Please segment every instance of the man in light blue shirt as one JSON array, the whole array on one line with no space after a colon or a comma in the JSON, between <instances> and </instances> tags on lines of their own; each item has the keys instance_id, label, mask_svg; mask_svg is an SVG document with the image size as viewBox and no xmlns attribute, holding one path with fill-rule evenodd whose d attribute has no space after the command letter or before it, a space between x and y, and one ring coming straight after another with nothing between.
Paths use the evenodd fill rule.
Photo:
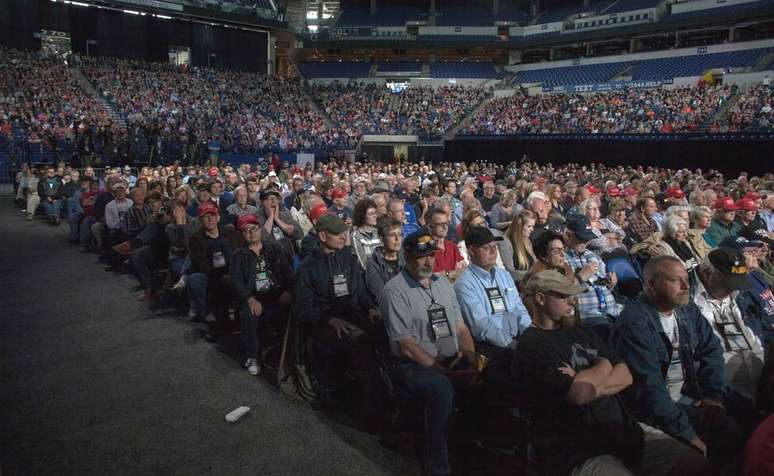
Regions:
<instances>
[{"instance_id":1,"label":"man in light blue shirt","mask_svg":"<svg viewBox=\"0 0 774 476\"><path fill-rule=\"evenodd\" d=\"M454 287L463 317L476 341L500 348L515 348L518 336L531 325L531 318L519 295L515 284L509 272L502 268L496 268L497 248L495 241L500 241L503 237L495 237L487 227L472 227L465 237L465 242L468 247L471 263L469 267L457 280Z\"/></svg>"}]
</instances>

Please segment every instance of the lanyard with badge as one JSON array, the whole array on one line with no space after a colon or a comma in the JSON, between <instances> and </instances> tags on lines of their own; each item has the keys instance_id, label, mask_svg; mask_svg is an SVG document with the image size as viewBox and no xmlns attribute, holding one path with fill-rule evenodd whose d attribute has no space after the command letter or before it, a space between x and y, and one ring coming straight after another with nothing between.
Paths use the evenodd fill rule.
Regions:
<instances>
[{"instance_id":1,"label":"lanyard with badge","mask_svg":"<svg viewBox=\"0 0 774 476\"><path fill-rule=\"evenodd\" d=\"M221 251L215 251L212 255L212 260L213 268L218 269L224 267L225 267L226 263L225 254Z\"/></svg>"},{"instance_id":2,"label":"lanyard with badge","mask_svg":"<svg viewBox=\"0 0 774 476\"><path fill-rule=\"evenodd\" d=\"M263 256L259 256L256 264L256 268L255 289L257 293L265 293L273 290L274 286L274 282L266 265L266 262Z\"/></svg>"},{"instance_id":3,"label":"lanyard with badge","mask_svg":"<svg viewBox=\"0 0 774 476\"><path fill-rule=\"evenodd\" d=\"M284 233L282 229L278 226L276 226L276 225L272 227L272 234L274 239L278 241L282 240L284 237Z\"/></svg>"},{"instance_id":4,"label":"lanyard with badge","mask_svg":"<svg viewBox=\"0 0 774 476\"><path fill-rule=\"evenodd\" d=\"M472 269L471 271L473 275L483 287L490 305L491 310L493 314L502 313L506 311L505 299L495 279L495 286L491 287L487 287L476 273Z\"/></svg>"},{"instance_id":5,"label":"lanyard with badge","mask_svg":"<svg viewBox=\"0 0 774 476\"><path fill-rule=\"evenodd\" d=\"M427 309L428 320L430 324L430 329L433 340L437 340L452 336L451 329L448 319L445 308L436 301L432 293L432 283L431 281L429 290L422 288L429 297L430 299L430 304Z\"/></svg>"}]
</instances>

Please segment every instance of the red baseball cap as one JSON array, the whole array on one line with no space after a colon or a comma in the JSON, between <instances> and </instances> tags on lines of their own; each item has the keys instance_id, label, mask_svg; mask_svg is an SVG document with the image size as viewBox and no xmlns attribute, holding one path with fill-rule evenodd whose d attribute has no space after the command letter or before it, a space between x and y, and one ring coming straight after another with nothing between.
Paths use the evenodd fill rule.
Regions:
<instances>
[{"instance_id":1,"label":"red baseball cap","mask_svg":"<svg viewBox=\"0 0 774 476\"><path fill-rule=\"evenodd\" d=\"M749 199L754 201L759 200L763 198L763 196L754 192L748 192L741 198L744 199Z\"/></svg>"},{"instance_id":2,"label":"red baseball cap","mask_svg":"<svg viewBox=\"0 0 774 476\"><path fill-rule=\"evenodd\" d=\"M219 171L217 167L211 167L208 171L208 175L211 177L215 177L218 176Z\"/></svg>"},{"instance_id":3,"label":"red baseball cap","mask_svg":"<svg viewBox=\"0 0 774 476\"><path fill-rule=\"evenodd\" d=\"M601 193L601 190L598 189L591 184L588 184L584 187L592 194L597 194Z\"/></svg>"},{"instance_id":4,"label":"red baseball cap","mask_svg":"<svg viewBox=\"0 0 774 476\"><path fill-rule=\"evenodd\" d=\"M237 227L241 232L245 227L250 224L254 224L259 225L259 221L256 215L251 213L242 216L238 218L237 223Z\"/></svg>"},{"instance_id":5,"label":"red baseball cap","mask_svg":"<svg viewBox=\"0 0 774 476\"><path fill-rule=\"evenodd\" d=\"M626 187L623 192L623 196L635 196L639 195L639 193L635 188L631 187Z\"/></svg>"},{"instance_id":6,"label":"red baseball cap","mask_svg":"<svg viewBox=\"0 0 774 476\"><path fill-rule=\"evenodd\" d=\"M324 203L321 203L311 209L309 213L309 217L311 221L315 221L328 212L328 210Z\"/></svg>"},{"instance_id":7,"label":"red baseball cap","mask_svg":"<svg viewBox=\"0 0 774 476\"><path fill-rule=\"evenodd\" d=\"M665 198L670 198L681 199L685 197L685 192L678 187L674 187L669 189L668 189L665 194Z\"/></svg>"},{"instance_id":8,"label":"red baseball cap","mask_svg":"<svg viewBox=\"0 0 774 476\"><path fill-rule=\"evenodd\" d=\"M340 198L344 198L347 196L347 192L343 189L339 188L334 188L331 192L331 198L334 199Z\"/></svg>"},{"instance_id":9,"label":"red baseball cap","mask_svg":"<svg viewBox=\"0 0 774 476\"><path fill-rule=\"evenodd\" d=\"M713 209L722 209L726 211L735 211L739 210L739 209L731 197L725 196L717 199L713 206Z\"/></svg>"},{"instance_id":10,"label":"red baseball cap","mask_svg":"<svg viewBox=\"0 0 774 476\"><path fill-rule=\"evenodd\" d=\"M206 214L220 214L219 210L217 206L214 202L205 202L199 206L198 213L198 217L202 217Z\"/></svg>"},{"instance_id":11,"label":"red baseball cap","mask_svg":"<svg viewBox=\"0 0 774 476\"><path fill-rule=\"evenodd\" d=\"M753 211L757 211L758 207L754 200L749 198L743 198L734 203L738 210Z\"/></svg>"},{"instance_id":12,"label":"red baseball cap","mask_svg":"<svg viewBox=\"0 0 774 476\"><path fill-rule=\"evenodd\" d=\"M607 194L612 197L619 197L621 194L621 190L617 187L609 187L607 190Z\"/></svg>"}]
</instances>

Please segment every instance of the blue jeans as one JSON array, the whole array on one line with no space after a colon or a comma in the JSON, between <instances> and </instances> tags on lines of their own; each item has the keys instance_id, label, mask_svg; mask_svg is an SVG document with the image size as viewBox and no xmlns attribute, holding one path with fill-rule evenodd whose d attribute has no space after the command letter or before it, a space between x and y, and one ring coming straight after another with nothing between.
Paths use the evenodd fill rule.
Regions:
<instances>
[{"instance_id":1,"label":"blue jeans","mask_svg":"<svg viewBox=\"0 0 774 476\"><path fill-rule=\"evenodd\" d=\"M265 328L280 317L279 306L275 303L270 303L262 302L263 307L263 311L261 315L257 317L253 316L246 302L243 302L240 306L239 314L244 348L246 354L246 358L257 358L260 351L260 340L261 328Z\"/></svg>"},{"instance_id":2,"label":"blue jeans","mask_svg":"<svg viewBox=\"0 0 774 476\"><path fill-rule=\"evenodd\" d=\"M452 384L447 377L436 371L416 363L402 360L397 364L397 374L394 383L399 391L405 392L411 400L418 401L424 408L424 429L426 458L432 475L445 475L450 473L449 460L447 442L449 419L453 411L454 390Z\"/></svg>"},{"instance_id":3,"label":"blue jeans","mask_svg":"<svg viewBox=\"0 0 774 476\"><path fill-rule=\"evenodd\" d=\"M80 222L79 229L79 238L80 244L82 248L86 248L90 243L92 235L91 234L91 228L97 221L94 215L84 217Z\"/></svg>"},{"instance_id":4,"label":"blue jeans","mask_svg":"<svg viewBox=\"0 0 774 476\"><path fill-rule=\"evenodd\" d=\"M208 276L204 273L193 273L188 276L187 282L186 281L190 307L198 316L205 316L207 312Z\"/></svg>"},{"instance_id":5,"label":"blue jeans","mask_svg":"<svg viewBox=\"0 0 774 476\"><path fill-rule=\"evenodd\" d=\"M170 269L173 274L177 277L182 276L190 267L191 262L189 256L183 257L170 259L169 264Z\"/></svg>"},{"instance_id":6,"label":"blue jeans","mask_svg":"<svg viewBox=\"0 0 774 476\"><path fill-rule=\"evenodd\" d=\"M155 266L154 254L151 246L145 245L133 251L130 256L133 268L141 285L147 290L152 289L153 273Z\"/></svg>"},{"instance_id":7,"label":"blue jeans","mask_svg":"<svg viewBox=\"0 0 774 476\"><path fill-rule=\"evenodd\" d=\"M80 224L83 219L83 213L75 211L68 215L68 222L70 230L69 235L69 241L74 243L79 241L80 237Z\"/></svg>"},{"instance_id":8,"label":"blue jeans","mask_svg":"<svg viewBox=\"0 0 774 476\"><path fill-rule=\"evenodd\" d=\"M45 213L48 217L52 219L61 216L62 211L63 203L62 199L56 199L52 201L54 202L49 202L48 199L42 199L41 204L43 207Z\"/></svg>"}]
</instances>

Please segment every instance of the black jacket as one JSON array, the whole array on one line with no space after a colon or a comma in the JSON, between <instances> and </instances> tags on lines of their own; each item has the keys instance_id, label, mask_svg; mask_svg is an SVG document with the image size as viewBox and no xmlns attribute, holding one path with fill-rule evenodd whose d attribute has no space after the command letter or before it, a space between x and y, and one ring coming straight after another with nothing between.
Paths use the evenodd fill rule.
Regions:
<instances>
[{"instance_id":1,"label":"black jacket","mask_svg":"<svg viewBox=\"0 0 774 476\"><path fill-rule=\"evenodd\" d=\"M334 253L325 253L319 249L312 250L298 269L294 295L294 313L299 322L325 324L332 316L355 323L373 306L366 288L362 269L351 249L345 248ZM335 297L332 277L337 274L342 274L346 277L348 294L341 297Z\"/></svg>"},{"instance_id":2,"label":"black jacket","mask_svg":"<svg viewBox=\"0 0 774 476\"><path fill-rule=\"evenodd\" d=\"M189 240L189 250L191 262L191 272L194 273L198 272L208 274L210 274L216 270L207 255L207 238L205 234L205 229L202 227L193 234ZM225 270L227 270L231 259L234 253L238 250L242 243L242 237L233 227L229 226L219 228L228 245L229 249L225 256L226 260L226 265Z\"/></svg>"},{"instance_id":3,"label":"black jacket","mask_svg":"<svg viewBox=\"0 0 774 476\"><path fill-rule=\"evenodd\" d=\"M246 246L242 246L234 255L231 260L229 271L232 286L239 300L245 301L254 294L256 274L257 255ZM273 244L264 244L261 252L272 275L278 280L280 290L292 290L295 282L291 262L291 258L280 246Z\"/></svg>"}]
</instances>

